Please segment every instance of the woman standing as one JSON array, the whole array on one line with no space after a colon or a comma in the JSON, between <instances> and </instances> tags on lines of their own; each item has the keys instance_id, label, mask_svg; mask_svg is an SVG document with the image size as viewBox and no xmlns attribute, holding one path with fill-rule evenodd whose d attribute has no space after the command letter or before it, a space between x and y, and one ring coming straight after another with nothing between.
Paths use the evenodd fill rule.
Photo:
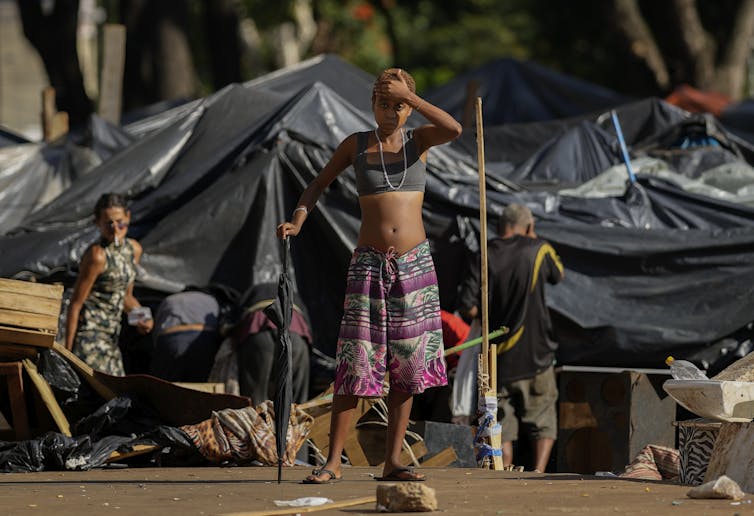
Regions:
<instances>
[{"instance_id":1,"label":"woman standing","mask_svg":"<svg viewBox=\"0 0 754 516\"><path fill-rule=\"evenodd\" d=\"M419 481L425 478L399 462L414 395L428 388L447 384L437 283L434 267L422 219L422 208L426 179L426 154L430 147L451 141L461 134L461 125L447 113L417 96L413 78L405 70L390 68L378 77L372 93L372 108L377 126L374 130L352 134L342 141L329 161L303 193L290 221L277 226L279 238L297 235L324 189L348 166L354 165L362 219L358 242L349 267L345 299L336 356L336 375L332 411L329 452L326 464L305 479L304 483L329 483L340 479L341 455L353 413L359 397L382 397L384 376L389 372L388 417L385 461L381 479L393 481ZM414 109L431 123L412 130L405 130L404 125Z\"/></svg>"},{"instance_id":2,"label":"woman standing","mask_svg":"<svg viewBox=\"0 0 754 516\"><path fill-rule=\"evenodd\" d=\"M112 375L125 375L123 361L118 345L123 311L129 312L140 305L133 295L133 284L136 274L135 267L142 255L142 247L134 240L126 237L131 216L126 200L122 195L110 193L102 195L97 202L94 211L95 222L101 234L100 240L87 249L81 261L78 275L68 309L66 323L66 346L93 368ZM153 323L152 318L137 322L138 331L143 334L151 332Z\"/></svg>"}]
</instances>

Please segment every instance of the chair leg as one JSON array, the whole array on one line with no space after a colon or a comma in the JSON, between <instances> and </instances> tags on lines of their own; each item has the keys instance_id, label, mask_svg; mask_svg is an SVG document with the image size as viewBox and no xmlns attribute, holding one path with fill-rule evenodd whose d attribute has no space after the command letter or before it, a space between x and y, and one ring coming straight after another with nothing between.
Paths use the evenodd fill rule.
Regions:
<instances>
[{"instance_id":1,"label":"chair leg","mask_svg":"<svg viewBox=\"0 0 754 516\"><path fill-rule=\"evenodd\" d=\"M5 375L7 384L14 432L17 440L25 440L30 438L30 432L24 390L21 362L4 363L0 368L0 374Z\"/></svg>"}]
</instances>

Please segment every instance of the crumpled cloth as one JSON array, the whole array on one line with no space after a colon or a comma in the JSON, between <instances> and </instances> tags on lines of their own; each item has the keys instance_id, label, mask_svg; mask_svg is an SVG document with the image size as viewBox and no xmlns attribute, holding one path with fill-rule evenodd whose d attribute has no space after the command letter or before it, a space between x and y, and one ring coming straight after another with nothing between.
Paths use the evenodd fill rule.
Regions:
<instances>
[{"instance_id":1,"label":"crumpled cloth","mask_svg":"<svg viewBox=\"0 0 754 516\"><path fill-rule=\"evenodd\" d=\"M672 448L656 445L649 444L642 449L619 477L652 480L677 480L680 475L680 452Z\"/></svg>"},{"instance_id":2,"label":"crumpled cloth","mask_svg":"<svg viewBox=\"0 0 754 516\"><path fill-rule=\"evenodd\" d=\"M201 455L211 462L219 463L223 462L246 463L256 460L265 465L277 465L278 459L275 443L274 409L272 401L267 400L256 407L247 407L240 409L227 409L213 412L211 418L194 425L186 425L181 427L189 436ZM296 455L310 433L314 418L293 404L291 411L287 433L284 465L290 466L294 464Z\"/></svg>"}]
</instances>

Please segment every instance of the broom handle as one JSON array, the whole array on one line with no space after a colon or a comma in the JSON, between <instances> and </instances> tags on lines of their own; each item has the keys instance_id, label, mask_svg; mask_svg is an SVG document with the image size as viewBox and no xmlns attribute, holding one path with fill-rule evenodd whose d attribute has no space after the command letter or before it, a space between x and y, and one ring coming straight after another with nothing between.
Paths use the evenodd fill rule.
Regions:
<instances>
[{"instance_id":1,"label":"broom handle","mask_svg":"<svg viewBox=\"0 0 754 516\"><path fill-rule=\"evenodd\" d=\"M486 198L486 184L484 150L484 140L482 114L482 97L476 97L476 127L479 179L480 225L480 239L481 261L480 273L481 283L481 301L482 369L483 374L489 375L491 365L490 356L488 308L488 273L487 250L487 221Z\"/></svg>"}]
</instances>

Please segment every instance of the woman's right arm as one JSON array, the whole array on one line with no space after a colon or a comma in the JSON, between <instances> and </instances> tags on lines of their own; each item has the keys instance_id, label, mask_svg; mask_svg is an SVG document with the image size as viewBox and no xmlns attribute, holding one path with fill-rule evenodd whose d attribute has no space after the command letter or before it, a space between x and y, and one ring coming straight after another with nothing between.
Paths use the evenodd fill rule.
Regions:
<instances>
[{"instance_id":1,"label":"woman's right arm","mask_svg":"<svg viewBox=\"0 0 754 516\"><path fill-rule=\"evenodd\" d=\"M87 251L82 259L79 272L74 286L73 293L68 308L66 320L66 348L71 350L75 339L80 311L97 277L101 274L105 267L106 263L106 257L104 249L98 246L93 246Z\"/></svg>"},{"instance_id":2,"label":"woman's right arm","mask_svg":"<svg viewBox=\"0 0 754 516\"><path fill-rule=\"evenodd\" d=\"M314 207L323 191L327 188L343 170L353 163L356 152L356 134L352 134L341 142L328 162L314 180L309 184L300 197L290 221L280 224L277 228L277 236L282 239L288 236L294 236L298 234L309 213Z\"/></svg>"}]
</instances>

